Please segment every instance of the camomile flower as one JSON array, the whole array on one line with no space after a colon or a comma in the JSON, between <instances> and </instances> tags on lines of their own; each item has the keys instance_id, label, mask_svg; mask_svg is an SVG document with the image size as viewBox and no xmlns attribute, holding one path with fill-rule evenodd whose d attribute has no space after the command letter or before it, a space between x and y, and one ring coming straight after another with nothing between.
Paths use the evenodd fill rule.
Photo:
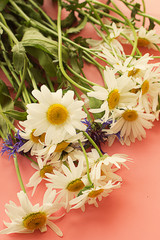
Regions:
<instances>
[{"instance_id":1,"label":"camomile flower","mask_svg":"<svg viewBox=\"0 0 160 240\"><path fill-rule=\"evenodd\" d=\"M143 78L140 78L136 79L138 85L141 92L140 96L139 97L140 103L143 107L146 113L155 112L158 104L158 98L160 91L160 83L158 82L159 78L159 70L157 67L157 70L153 71L152 69L148 69L145 73Z\"/></svg>"},{"instance_id":2,"label":"camomile flower","mask_svg":"<svg viewBox=\"0 0 160 240\"><path fill-rule=\"evenodd\" d=\"M98 206L97 200L101 201L103 196L104 197L105 197L109 195L113 190L114 189L119 188L121 184L119 183L121 182L116 183L116 184L111 182L113 181L108 181L108 183L107 184L103 186L99 186L88 189L89 190L82 191L82 193L78 196L71 200L70 200L69 204L72 206L72 209L76 209L81 208L82 211L85 211L85 204L88 203L89 205L94 204L97 208Z\"/></svg>"},{"instance_id":3,"label":"camomile flower","mask_svg":"<svg viewBox=\"0 0 160 240\"><path fill-rule=\"evenodd\" d=\"M135 139L141 140L146 137L146 133L145 129L149 129L153 127L152 121L156 120L155 119L155 116L152 114L146 114L140 105L134 108L133 107L121 109L117 109L116 112L116 118L117 118L115 123L113 123L109 131L111 133L116 133L120 131L120 135L124 138L124 143L127 143L125 144L130 145L130 142L135 142Z\"/></svg>"},{"instance_id":4,"label":"camomile flower","mask_svg":"<svg viewBox=\"0 0 160 240\"><path fill-rule=\"evenodd\" d=\"M25 123L21 122L21 125L26 128L25 129L20 131L19 132L19 133L22 138L26 140L26 142L19 148L19 152L23 151L25 153L30 151L30 154L33 155L35 154L35 151L38 151L44 148L45 134L45 133L42 134L38 136L35 136L34 133L36 129L31 129L27 127Z\"/></svg>"},{"instance_id":5,"label":"camomile flower","mask_svg":"<svg viewBox=\"0 0 160 240\"><path fill-rule=\"evenodd\" d=\"M118 181L122 181L121 177L114 173L116 171L123 165L126 167L127 167L125 163L125 162L131 160L126 156L128 155L120 154L114 154L111 156L107 155L109 154L104 154L101 158L99 155L96 149L92 149L92 151L88 153L88 158L90 169L90 173L91 179L95 186L96 184L97 186L97 182L99 183L100 180L101 184L102 184L103 181L105 184L110 180L114 181L112 182Z\"/></svg>"},{"instance_id":6,"label":"camomile flower","mask_svg":"<svg viewBox=\"0 0 160 240\"><path fill-rule=\"evenodd\" d=\"M114 112L117 107L123 107L129 105L134 105L136 104L137 96L136 94L130 92L130 91L135 85L134 84L128 76L124 75L120 77L116 78L114 72L108 68L107 67L105 72L104 70L104 75L106 83L108 88L106 90L104 87L98 86L93 86L93 91L88 93L88 97L93 97L100 100L104 100L100 108L96 109L90 109L90 112L97 113L105 111L104 112L104 121L107 121L110 115L114 115Z\"/></svg>"},{"instance_id":7,"label":"camomile flower","mask_svg":"<svg viewBox=\"0 0 160 240\"><path fill-rule=\"evenodd\" d=\"M52 142L44 147L44 148L40 150L35 152L35 154L41 157L42 157L47 160L48 159L55 161L58 161L60 159L61 155L64 155L65 153L69 153L74 150L77 145L79 146L78 140L81 140L79 141L83 142L87 140L85 139L82 132L80 132L73 136L67 134L64 140L63 141L56 144L53 142Z\"/></svg>"},{"instance_id":8,"label":"camomile flower","mask_svg":"<svg viewBox=\"0 0 160 240\"><path fill-rule=\"evenodd\" d=\"M32 91L33 96L38 100L38 103L32 103L27 105L28 118L25 122L33 128L31 129L35 129L34 136L38 136L45 133L45 140L46 144L50 144L52 142L57 143L62 142L65 138L66 134L69 134L73 136L76 135L76 129L85 130L85 125L81 122L82 118L86 118L86 113L82 110L83 102L78 100L74 100L74 92L70 90L68 91L62 96L62 89L57 90L56 92L51 92L44 84L41 88L41 91L37 90Z\"/></svg>"},{"instance_id":9,"label":"camomile flower","mask_svg":"<svg viewBox=\"0 0 160 240\"><path fill-rule=\"evenodd\" d=\"M157 49L154 44L160 44L160 35L157 34L155 30L151 30L147 31L142 25L137 31L138 41L138 47L145 47L152 48L156 50L157 50Z\"/></svg>"},{"instance_id":10,"label":"camomile flower","mask_svg":"<svg viewBox=\"0 0 160 240\"><path fill-rule=\"evenodd\" d=\"M57 198L57 200L59 200L64 203L65 208L69 211L69 206L68 204L71 199L82 189L83 189L85 185L82 179L83 165L83 161L79 160L79 161L76 167L73 161L69 156L68 158L68 167L64 165L62 165L62 167L63 173L58 172L60 171L53 170L54 174L46 174L48 182L46 185L48 187L55 188L61 190L57 193L59 194Z\"/></svg>"},{"instance_id":11,"label":"camomile flower","mask_svg":"<svg viewBox=\"0 0 160 240\"><path fill-rule=\"evenodd\" d=\"M119 61L118 64L114 64L113 66L115 70L120 72L123 73L127 73L128 77L130 77L134 79L140 76L143 76L143 74L148 68L149 67L153 65L148 63L148 62L154 59L147 53L138 59L135 58L131 56Z\"/></svg>"},{"instance_id":12,"label":"camomile flower","mask_svg":"<svg viewBox=\"0 0 160 240\"><path fill-rule=\"evenodd\" d=\"M33 205L31 203L27 196L27 194L22 191L16 194L19 200L21 206L17 206L14 202L10 201L10 203L5 205L7 214L11 220L11 223L4 222L7 228L3 230L0 231L0 234L21 233L31 233L38 229L42 232L48 231L47 230L47 224L58 236L63 236L63 234L61 230L50 220L54 220L60 218L58 217L50 216L59 210L61 206L55 202L53 202L55 199L56 195L56 191L51 191L51 189L47 189L47 190L44 195L43 201L43 205L39 207L39 204Z\"/></svg>"},{"instance_id":13,"label":"camomile flower","mask_svg":"<svg viewBox=\"0 0 160 240\"><path fill-rule=\"evenodd\" d=\"M31 163L31 165L36 171L30 178L28 184L25 186L29 187L33 187L32 196L33 196L37 187L42 181L43 179L47 178L46 173L54 174L53 173L53 169L61 170L60 169L62 163L60 162L62 161L43 161L39 156L37 159L37 164L33 163Z\"/></svg>"}]
</instances>

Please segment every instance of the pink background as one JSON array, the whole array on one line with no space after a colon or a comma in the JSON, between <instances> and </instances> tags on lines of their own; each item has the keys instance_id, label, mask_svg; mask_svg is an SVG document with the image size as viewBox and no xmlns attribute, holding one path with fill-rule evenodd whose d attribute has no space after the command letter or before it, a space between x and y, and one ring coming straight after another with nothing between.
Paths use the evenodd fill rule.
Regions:
<instances>
[{"instance_id":1,"label":"pink background","mask_svg":"<svg viewBox=\"0 0 160 240\"><path fill-rule=\"evenodd\" d=\"M93 206L87 206L85 214L80 210L72 210L61 219L56 221L56 223L63 232L64 235L63 240L86 240L90 239L94 240L98 239L105 240L105 239L112 240L141 240L143 239L148 240L152 239L156 240L160 239L160 223L160 189L159 185L160 179L160 122L154 122L154 127L150 130L147 131L147 137L142 142L137 141L129 147L122 146L116 141L111 148L104 147L109 154L120 153L125 153L135 161L132 163L128 163L129 171L123 167L118 173L123 179L122 187L112 192L109 197L103 199L99 204L99 208L98 209ZM4 210L4 205L11 200L18 204L17 196L16 194L20 191L20 187L17 178L14 167L13 159L8 160L8 157L5 153L0 159L0 229L4 228L3 220L9 221ZM38 240L49 239L60 239L49 227L47 232L43 234L37 231L33 234L22 234L0 235L0 239L7 240L40 239ZM24 183L26 184L34 171L30 166L30 162L26 159L20 156L18 158L20 169ZM146 0L147 12L160 19L159 8L160 10L160 1L156 0ZM42 202L42 198L45 188L44 183L42 183L31 200L33 203ZM57 9L54 5L51 9L51 0L46 0L44 6L50 16L55 18ZM93 80L99 77L93 68L93 71L87 71L87 77ZM83 33L90 37L92 33L88 30ZM26 189L30 198L32 189ZM4 79L4 76L1 72L0 77Z\"/></svg>"}]
</instances>

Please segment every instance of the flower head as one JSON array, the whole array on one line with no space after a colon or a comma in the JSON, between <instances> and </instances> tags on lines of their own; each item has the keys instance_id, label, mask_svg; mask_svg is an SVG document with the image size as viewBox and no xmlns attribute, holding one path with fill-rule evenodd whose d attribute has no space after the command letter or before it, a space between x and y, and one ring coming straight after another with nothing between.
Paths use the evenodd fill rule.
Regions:
<instances>
[{"instance_id":1,"label":"flower head","mask_svg":"<svg viewBox=\"0 0 160 240\"><path fill-rule=\"evenodd\" d=\"M56 232L57 235L62 236L63 234L59 228L52 222L49 220L53 220L59 218L57 217L52 217L51 215L60 209L60 205L59 205L55 202L53 203L54 200L56 195L56 191L51 191L51 189L47 189L44 196L43 201L43 205L41 206L38 205L40 204L32 205L26 194L22 191L18 193L17 192L17 196L21 205L22 206L17 206L14 202L10 201L10 203L5 205L7 214L10 218L12 223L8 223L4 222L4 224L8 227L5 229L0 231L0 234L21 233L31 233L38 229L42 232L48 231L47 230L46 226L48 225L52 230Z\"/></svg>"},{"instance_id":2,"label":"flower head","mask_svg":"<svg viewBox=\"0 0 160 240\"><path fill-rule=\"evenodd\" d=\"M11 136L12 135L8 135L8 138L4 140L3 144L2 145L1 153L4 154L4 152L8 152L9 156L9 160L12 155L14 158L15 153L22 152L19 150L24 143L25 145L25 139L23 139L20 135L18 130L15 136L13 140Z\"/></svg>"},{"instance_id":3,"label":"flower head","mask_svg":"<svg viewBox=\"0 0 160 240\"><path fill-rule=\"evenodd\" d=\"M83 102L78 100L74 100L74 92L70 90L68 91L62 96L62 89L60 89L55 92L50 92L48 88L44 84L41 88L41 91L37 90L33 90L32 94L38 101L38 103L32 103L27 105L28 118L25 123L29 125L33 129L35 129L34 136L39 136L45 132L45 140L46 144L50 144L51 142L58 143L63 141L67 133L72 136L76 134L76 129L85 130L85 126L81 122L82 118L86 117L86 113L82 110Z\"/></svg>"}]
</instances>

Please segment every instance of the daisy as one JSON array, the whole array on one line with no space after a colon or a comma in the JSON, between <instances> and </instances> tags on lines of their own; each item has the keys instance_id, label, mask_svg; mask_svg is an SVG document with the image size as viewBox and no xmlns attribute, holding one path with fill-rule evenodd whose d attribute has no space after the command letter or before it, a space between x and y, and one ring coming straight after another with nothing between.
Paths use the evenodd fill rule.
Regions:
<instances>
[{"instance_id":1,"label":"daisy","mask_svg":"<svg viewBox=\"0 0 160 240\"><path fill-rule=\"evenodd\" d=\"M73 161L69 156L68 159L68 167L64 165L62 165L62 167L63 173L58 172L60 171L53 170L54 174L47 174L45 175L49 178L46 179L51 183L46 184L47 187L51 187L53 188L60 189L59 194L57 198L57 200L63 201L64 203L65 208L69 211L69 206L68 204L71 199L82 189L83 189L85 185L82 179L83 165L83 161L79 161L77 166L75 166Z\"/></svg>"},{"instance_id":2,"label":"daisy","mask_svg":"<svg viewBox=\"0 0 160 240\"><path fill-rule=\"evenodd\" d=\"M58 236L63 236L63 234L61 230L51 221L49 220L54 220L60 218L58 217L50 216L54 213L59 210L61 206L57 204L54 200L56 195L56 191L51 191L51 189L47 189L47 190L44 195L43 201L43 205L39 207L39 204L33 205L31 203L26 194L22 191L18 193L17 192L17 196L21 205L22 206L17 206L14 202L10 201L10 203L5 205L7 214L10 218L11 219L11 223L4 222L4 224L8 227L5 229L0 231L0 234L21 233L31 233L38 229L42 232L48 231L47 230L47 224Z\"/></svg>"},{"instance_id":3,"label":"daisy","mask_svg":"<svg viewBox=\"0 0 160 240\"><path fill-rule=\"evenodd\" d=\"M132 77L134 79L139 76L141 76L145 70L149 68L147 67L152 65L147 63L149 62L149 61L154 59L147 53L146 54L138 59L135 58L131 56L119 61L118 64L114 64L113 67L114 67L116 71L118 71L122 73L127 73L128 77Z\"/></svg>"},{"instance_id":4,"label":"daisy","mask_svg":"<svg viewBox=\"0 0 160 240\"><path fill-rule=\"evenodd\" d=\"M145 72L145 73L143 78L140 78L136 79L137 84L141 87L140 88L141 93L139 99L140 99L140 103L144 108L144 110L148 113L152 112L156 112L157 107L158 103L158 98L160 91L160 84L158 81L160 76L158 67L155 71L150 68Z\"/></svg>"},{"instance_id":5,"label":"daisy","mask_svg":"<svg viewBox=\"0 0 160 240\"><path fill-rule=\"evenodd\" d=\"M129 91L133 88L134 84L128 76L124 75L120 77L116 78L113 70L108 69L107 67L105 72L104 70L104 75L106 83L108 88L106 90L104 87L98 86L94 86L93 89L94 91L88 93L88 97L93 97L100 100L104 100L104 101L99 109L91 109L90 112L97 113L105 111L104 112L104 121L107 121L109 117L109 114L114 115L114 112L117 107L123 107L129 105L136 105L137 95Z\"/></svg>"},{"instance_id":6,"label":"daisy","mask_svg":"<svg viewBox=\"0 0 160 240\"><path fill-rule=\"evenodd\" d=\"M158 49L155 46L155 44L160 44L160 35L156 34L156 31L154 30L147 31L142 25L137 31L138 41L138 47L145 47L152 48L156 50Z\"/></svg>"},{"instance_id":7,"label":"daisy","mask_svg":"<svg viewBox=\"0 0 160 240\"><path fill-rule=\"evenodd\" d=\"M144 113L144 111L140 105L134 108L133 107L122 109L117 109L117 116L116 114L117 119L115 123L113 123L109 131L109 132L114 133L116 133L120 131L120 135L124 138L124 142L128 145L130 145L130 142L135 142L135 139L141 140L146 137L146 134L145 129L149 129L152 128L153 125L151 121L153 121L155 120L155 116L152 114L150 114Z\"/></svg>"},{"instance_id":8,"label":"daisy","mask_svg":"<svg viewBox=\"0 0 160 240\"><path fill-rule=\"evenodd\" d=\"M47 160L48 159L56 161L60 159L62 154L63 155L64 155L71 152L75 149L75 147L79 146L78 140L82 140L80 141L83 142L87 139L85 139L82 132L80 132L73 136L72 136L68 134L62 142L55 144L53 143L55 142L51 142L51 144L46 145L44 148L38 151L35 151L35 154L41 157L42 157Z\"/></svg>"},{"instance_id":9,"label":"daisy","mask_svg":"<svg viewBox=\"0 0 160 240\"><path fill-rule=\"evenodd\" d=\"M127 167L125 164L126 161L130 160L126 155L120 154L115 154L111 156L107 155L109 154L104 154L101 158L98 153L95 149L91 149L93 150L89 153L88 152L88 157L90 168L90 173L91 179L94 185L98 182L100 181L102 185L102 182L104 182L105 184L110 180L114 181L112 182L118 181L122 181L121 177L114 173L118 169L120 169L120 166L123 165L126 167Z\"/></svg>"},{"instance_id":10,"label":"daisy","mask_svg":"<svg viewBox=\"0 0 160 240\"><path fill-rule=\"evenodd\" d=\"M82 191L82 194L71 200L69 203L72 207L72 209L73 209L81 208L83 212L84 210L85 212L85 205L86 203L90 204L94 204L97 208L98 206L97 200L101 201L103 196L104 197L105 197L109 195L112 191L112 190L120 187L120 183L119 182L116 184L112 183L112 181L109 181L106 185L102 186L100 186L94 187L84 191Z\"/></svg>"},{"instance_id":11,"label":"daisy","mask_svg":"<svg viewBox=\"0 0 160 240\"><path fill-rule=\"evenodd\" d=\"M33 90L32 95L37 99L39 103L28 104L27 107L28 119L24 122L33 128L31 129L35 129L34 136L38 136L45 133L45 140L46 144L50 144L52 141L56 143L62 142L65 138L66 134L69 134L73 136L76 134L76 129L85 130L85 125L81 122L82 118L86 118L86 113L82 110L83 102L78 100L74 100L74 92L70 90L68 91L62 97L62 89L60 89L55 92L50 92L48 88L44 84L41 88L41 91L37 90Z\"/></svg>"},{"instance_id":12,"label":"daisy","mask_svg":"<svg viewBox=\"0 0 160 240\"><path fill-rule=\"evenodd\" d=\"M47 173L51 173L49 174L53 173L53 169L57 169L59 170L61 166L61 161L56 161L58 162L54 161L55 162L51 161L47 161L49 162L43 161L39 156L37 159L37 163L39 164L31 163L31 165L36 171L31 177L29 180L28 184L25 186L29 187L33 187L32 196L33 196L37 187L42 181L43 179L47 177L46 174Z\"/></svg>"},{"instance_id":13,"label":"daisy","mask_svg":"<svg viewBox=\"0 0 160 240\"><path fill-rule=\"evenodd\" d=\"M38 136L35 136L34 133L36 129L31 129L27 127L26 127L25 126L25 122L21 122L21 126L26 128L23 130L19 131L20 136L27 141L19 148L19 152L23 151L25 153L30 151L30 154L33 156L35 153L35 151L38 151L44 148L45 134L45 133L42 134Z\"/></svg>"}]
</instances>

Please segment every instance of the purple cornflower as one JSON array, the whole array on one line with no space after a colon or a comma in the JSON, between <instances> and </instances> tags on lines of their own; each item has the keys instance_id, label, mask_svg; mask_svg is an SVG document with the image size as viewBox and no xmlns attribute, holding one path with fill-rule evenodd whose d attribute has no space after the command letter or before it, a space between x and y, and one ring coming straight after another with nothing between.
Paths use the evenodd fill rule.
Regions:
<instances>
[{"instance_id":1,"label":"purple cornflower","mask_svg":"<svg viewBox=\"0 0 160 240\"><path fill-rule=\"evenodd\" d=\"M9 158L9 160L12 155L14 158L14 154L18 152L19 148L25 143L25 139L22 138L19 134L19 130L18 130L14 138L14 141L11 136L12 135L8 135L8 138L5 139L2 145L2 150L0 151L3 156L4 152L8 152Z\"/></svg>"},{"instance_id":2,"label":"purple cornflower","mask_svg":"<svg viewBox=\"0 0 160 240\"><path fill-rule=\"evenodd\" d=\"M111 121L108 121L101 124L102 123L92 122L89 120L89 121L86 119L82 122L87 125L87 127L86 131L89 136L90 136L100 149L102 151L101 147L101 143L105 143L105 142L107 139L108 135L106 131L103 130L106 129L111 123ZM91 145L92 144L88 141L87 140L87 144Z\"/></svg>"},{"instance_id":3,"label":"purple cornflower","mask_svg":"<svg viewBox=\"0 0 160 240\"><path fill-rule=\"evenodd\" d=\"M81 121L88 126L87 127L86 131L88 134L90 136L100 149L102 153L104 153L101 148L101 143L105 143L108 137L112 135L113 134L108 134L105 130L110 128L111 122L112 124L112 120L108 120L108 121L102 123L92 122L89 120L89 122L86 118L84 121ZM119 140L121 139L120 134L120 132L117 133L113 135L116 135ZM92 144L88 141L87 140L86 145L88 145L92 146Z\"/></svg>"}]
</instances>

